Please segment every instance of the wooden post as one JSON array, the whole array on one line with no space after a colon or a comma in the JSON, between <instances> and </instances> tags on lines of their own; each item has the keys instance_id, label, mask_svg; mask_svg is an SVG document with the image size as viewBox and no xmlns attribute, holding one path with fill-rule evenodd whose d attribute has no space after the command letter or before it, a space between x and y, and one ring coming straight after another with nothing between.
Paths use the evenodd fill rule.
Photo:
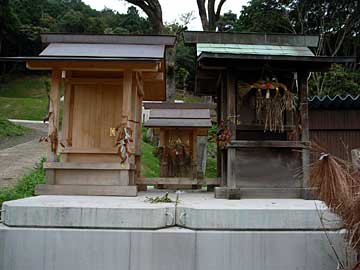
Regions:
<instances>
[{"instance_id":1,"label":"wooden post","mask_svg":"<svg viewBox=\"0 0 360 270\"><path fill-rule=\"evenodd\" d=\"M308 80L309 72L299 72L298 77L300 108L301 125L302 129L301 136L301 142L309 142L310 139L309 134L309 128L308 105L308 99L307 101L308 93ZM309 148L304 148L302 152L302 164L303 180L302 184L303 192L302 197L305 199L311 199L312 197L308 189L309 185L308 185L310 174L310 170L309 166L310 162L310 152Z\"/></svg>"},{"instance_id":2,"label":"wooden post","mask_svg":"<svg viewBox=\"0 0 360 270\"><path fill-rule=\"evenodd\" d=\"M48 136L51 137L58 134L59 128L60 101L61 81L61 70L55 69L52 70L51 85L51 89L49 95L50 100L49 115L49 119ZM47 159L49 162L53 162L57 161L57 153L52 150L54 150L50 143L48 150L48 155Z\"/></svg>"},{"instance_id":3,"label":"wooden post","mask_svg":"<svg viewBox=\"0 0 360 270\"><path fill-rule=\"evenodd\" d=\"M131 109L132 95L131 96L132 90L132 86L133 82L132 71L130 70L125 70L124 72L123 85L123 103L122 118L122 122L125 126L129 127L129 123L128 121L130 117L131 113Z\"/></svg>"},{"instance_id":4,"label":"wooden post","mask_svg":"<svg viewBox=\"0 0 360 270\"><path fill-rule=\"evenodd\" d=\"M228 121L227 120L228 127L231 132L231 140L236 140L236 78L233 70L229 70L227 74L227 113L228 113L227 117ZM227 151L227 187L231 189L236 189L236 179L235 168L236 164L234 164L236 160L236 148L228 148Z\"/></svg>"},{"instance_id":5,"label":"wooden post","mask_svg":"<svg viewBox=\"0 0 360 270\"><path fill-rule=\"evenodd\" d=\"M49 95L49 110L48 119L49 123L48 130L49 144L47 154L47 162L57 162L57 153L58 139L59 125L60 103L61 79L62 72L58 69L53 69L52 72L51 83L51 87ZM46 170L45 174L46 176L46 183L51 185L55 184L55 170Z\"/></svg>"},{"instance_id":6,"label":"wooden post","mask_svg":"<svg viewBox=\"0 0 360 270\"><path fill-rule=\"evenodd\" d=\"M219 103L221 107L220 108L220 119L224 121L226 121L227 117L227 89L227 82L226 77L225 75L223 81L222 79L221 88L220 92L221 90L220 96L221 98ZM223 187L227 186L227 153L225 149L220 151L221 167L221 177L220 186L224 186Z\"/></svg>"}]
</instances>

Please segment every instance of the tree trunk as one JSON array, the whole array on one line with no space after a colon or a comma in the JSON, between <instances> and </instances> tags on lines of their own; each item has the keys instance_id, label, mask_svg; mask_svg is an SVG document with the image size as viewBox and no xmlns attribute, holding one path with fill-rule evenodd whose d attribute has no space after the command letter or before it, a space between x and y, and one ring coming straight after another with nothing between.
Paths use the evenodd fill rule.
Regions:
<instances>
[{"instance_id":1,"label":"tree trunk","mask_svg":"<svg viewBox=\"0 0 360 270\"><path fill-rule=\"evenodd\" d=\"M162 9L160 4L158 0L125 0L128 2L140 8L145 12L149 19L152 25L153 34L162 34L163 32L163 24Z\"/></svg>"}]
</instances>

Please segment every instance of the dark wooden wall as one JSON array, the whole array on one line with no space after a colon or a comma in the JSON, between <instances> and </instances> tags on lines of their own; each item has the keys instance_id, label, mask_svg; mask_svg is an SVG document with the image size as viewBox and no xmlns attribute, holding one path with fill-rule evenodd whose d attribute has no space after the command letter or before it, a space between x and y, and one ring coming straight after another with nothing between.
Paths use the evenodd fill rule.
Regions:
<instances>
[{"instance_id":1,"label":"dark wooden wall","mask_svg":"<svg viewBox=\"0 0 360 270\"><path fill-rule=\"evenodd\" d=\"M360 110L325 110L313 109L309 111L310 137L311 140L326 148L328 152L343 159L347 160L351 158L350 151L355 148L360 148Z\"/></svg>"}]
</instances>

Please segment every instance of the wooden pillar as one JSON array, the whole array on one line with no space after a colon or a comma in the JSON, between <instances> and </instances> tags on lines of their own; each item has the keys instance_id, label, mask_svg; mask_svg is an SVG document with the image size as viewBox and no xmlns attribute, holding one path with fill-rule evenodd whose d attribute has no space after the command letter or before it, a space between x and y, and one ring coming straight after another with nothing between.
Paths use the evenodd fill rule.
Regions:
<instances>
[{"instance_id":1,"label":"wooden pillar","mask_svg":"<svg viewBox=\"0 0 360 270\"><path fill-rule=\"evenodd\" d=\"M300 112L302 132L301 133L301 142L309 142L310 139L309 134L309 128L308 105L308 80L309 72L299 72L298 75L299 94L300 106ZM302 152L302 167L303 177L302 184L303 192L302 197L305 199L311 199L312 197L308 189L309 185L308 185L310 174L310 167L309 169L310 161L310 152L309 148L304 148Z\"/></svg>"},{"instance_id":2,"label":"wooden pillar","mask_svg":"<svg viewBox=\"0 0 360 270\"><path fill-rule=\"evenodd\" d=\"M133 82L132 71L128 70L124 70L123 89L123 101L122 120L122 124L127 125L125 126L129 127L129 123L131 112L132 94L131 96Z\"/></svg>"},{"instance_id":3,"label":"wooden pillar","mask_svg":"<svg viewBox=\"0 0 360 270\"><path fill-rule=\"evenodd\" d=\"M135 92L136 98L136 117L135 115L137 134L136 132L135 144L136 142L135 149L136 155L135 159L136 173L136 178L140 180L141 174L141 154L142 132L142 105L144 92L143 91L143 82L142 78L141 73L136 73L135 75L136 93ZM138 190L141 191L147 191L147 185L138 185Z\"/></svg>"},{"instance_id":4,"label":"wooden pillar","mask_svg":"<svg viewBox=\"0 0 360 270\"><path fill-rule=\"evenodd\" d=\"M220 94L220 103L219 101L220 107L220 119L226 122L227 116L227 88L227 82L226 77L225 75L223 81L222 79ZM221 168L221 177L220 186L225 187L227 184L227 153L225 149L224 150L220 150Z\"/></svg>"},{"instance_id":5,"label":"wooden pillar","mask_svg":"<svg viewBox=\"0 0 360 270\"><path fill-rule=\"evenodd\" d=\"M53 69L51 79L51 87L49 95L49 121L48 132L49 142L47 154L47 162L56 162L57 160L58 133L59 133L60 96L61 86L61 78L62 72L58 69ZM45 172L46 180L46 184L51 184L51 185L55 184L55 171L52 169L47 169Z\"/></svg>"},{"instance_id":6,"label":"wooden pillar","mask_svg":"<svg viewBox=\"0 0 360 270\"><path fill-rule=\"evenodd\" d=\"M50 102L49 113L49 120L48 135L51 139L54 136L58 136L59 129L60 107L60 102L61 80L61 76L62 72L58 69L53 69L52 72L51 83L51 87L49 95ZM57 161L57 155L56 151L53 151L54 147L50 142L49 146L47 159L49 162L53 162ZM56 145L54 149L58 149Z\"/></svg>"},{"instance_id":7,"label":"wooden pillar","mask_svg":"<svg viewBox=\"0 0 360 270\"><path fill-rule=\"evenodd\" d=\"M231 140L236 140L236 77L233 70L228 70L227 75L227 111L228 115L227 118L228 119L227 123L229 128L231 132ZM236 148L228 148L227 151L227 187L232 189L236 189L236 176L235 172L236 160Z\"/></svg>"}]
</instances>

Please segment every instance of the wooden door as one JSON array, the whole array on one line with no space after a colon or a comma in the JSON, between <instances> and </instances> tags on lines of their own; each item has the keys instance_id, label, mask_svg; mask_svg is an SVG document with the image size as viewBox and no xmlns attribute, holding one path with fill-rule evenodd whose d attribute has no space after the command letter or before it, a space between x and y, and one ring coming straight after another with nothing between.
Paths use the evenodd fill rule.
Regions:
<instances>
[{"instance_id":1,"label":"wooden door","mask_svg":"<svg viewBox=\"0 0 360 270\"><path fill-rule=\"evenodd\" d=\"M67 117L68 127L66 130L69 143L67 148L64 152L73 155L73 160L67 161L78 161L74 157L81 154L81 161L87 162L93 159L92 155L99 155L100 161L106 162L113 159L118 160L116 155L117 149L115 145L116 137L112 136L110 129L113 129L121 123L122 117L122 107L123 91L121 83L112 84L98 83L92 83L86 84L73 82L69 90L65 94L65 99L68 98L68 107L69 113L64 112L64 117ZM106 158L104 155L114 156ZM65 104L65 110L67 109Z\"/></svg>"}]
</instances>

